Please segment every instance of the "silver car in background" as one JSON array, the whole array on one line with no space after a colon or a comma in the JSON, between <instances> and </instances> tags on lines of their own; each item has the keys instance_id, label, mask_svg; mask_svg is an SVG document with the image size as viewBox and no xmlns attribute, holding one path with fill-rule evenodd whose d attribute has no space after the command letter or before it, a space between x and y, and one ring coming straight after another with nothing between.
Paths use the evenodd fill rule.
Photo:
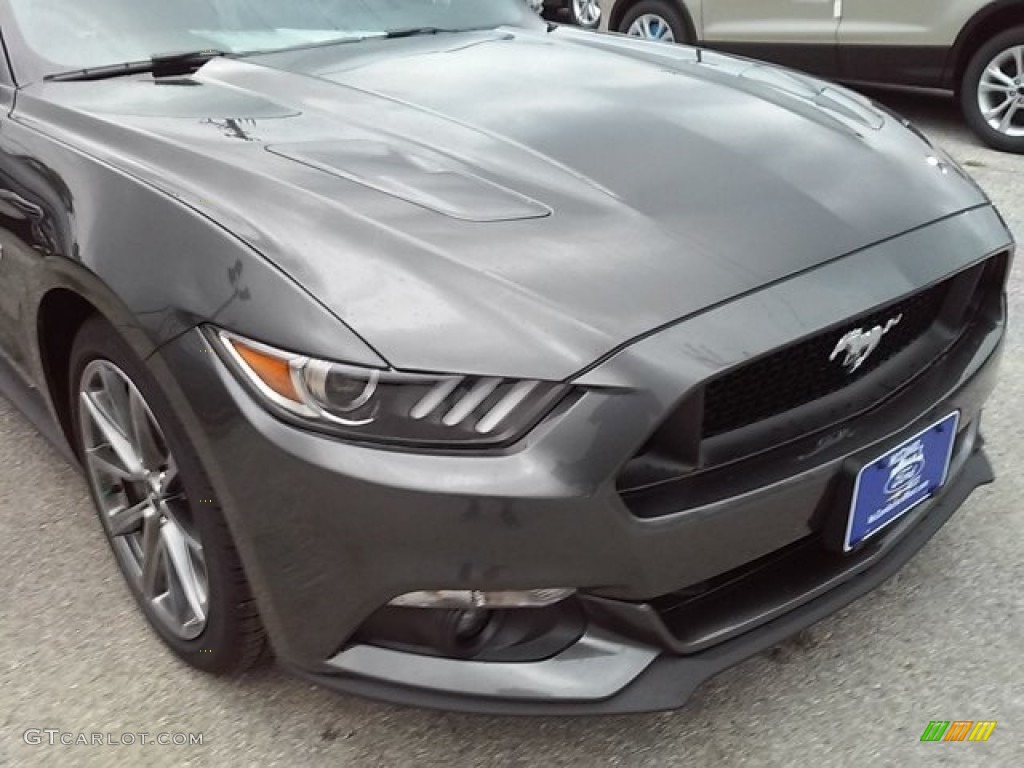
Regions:
<instances>
[{"instance_id":1,"label":"silver car in background","mask_svg":"<svg viewBox=\"0 0 1024 768\"><path fill-rule=\"evenodd\" d=\"M842 81L938 88L955 92L968 125L990 146L1004 151L1024 153L1024 0L748 0L601 0L603 11L602 28L644 38L670 42L696 44L769 61Z\"/></svg>"}]
</instances>

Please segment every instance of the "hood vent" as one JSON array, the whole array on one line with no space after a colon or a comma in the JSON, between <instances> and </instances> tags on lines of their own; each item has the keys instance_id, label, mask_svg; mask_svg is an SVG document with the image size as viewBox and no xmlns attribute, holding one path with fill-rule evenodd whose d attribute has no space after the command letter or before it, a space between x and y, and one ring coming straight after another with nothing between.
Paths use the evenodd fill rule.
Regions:
<instances>
[{"instance_id":1,"label":"hood vent","mask_svg":"<svg viewBox=\"0 0 1024 768\"><path fill-rule=\"evenodd\" d=\"M356 139L326 142L267 146L270 152L455 219L476 222L490 222L540 218L550 215L552 210L541 203L502 186L454 167L454 162L441 156L434 158L383 142Z\"/></svg>"}]
</instances>

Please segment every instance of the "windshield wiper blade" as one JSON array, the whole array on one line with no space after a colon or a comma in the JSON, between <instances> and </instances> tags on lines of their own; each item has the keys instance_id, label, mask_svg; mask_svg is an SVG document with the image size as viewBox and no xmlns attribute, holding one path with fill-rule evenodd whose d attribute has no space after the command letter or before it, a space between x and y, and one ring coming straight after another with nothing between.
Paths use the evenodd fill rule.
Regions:
<instances>
[{"instance_id":1,"label":"windshield wiper blade","mask_svg":"<svg viewBox=\"0 0 1024 768\"><path fill-rule=\"evenodd\" d=\"M430 35L446 33L456 33L466 31L461 29L451 29L427 26L429 27L421 27L386 31L383 36L388 39L411 37L423 35Z\"/></svg>"},{"instance_id":2,"label":"windshield wiper blade","mask_svg":"<svg viewBox=\"0 0 1024 768\"><path fill-rule=\"evenodd\" d=\"M155 78L181 76L193 73L212 59L232 55L223 51L212 49L206 49L198 51L158 55L145 60L93 67L47 75L44 79L48 81L84 81L106 79L136 74L152 73Z\"/></svg>"}]
</instances>

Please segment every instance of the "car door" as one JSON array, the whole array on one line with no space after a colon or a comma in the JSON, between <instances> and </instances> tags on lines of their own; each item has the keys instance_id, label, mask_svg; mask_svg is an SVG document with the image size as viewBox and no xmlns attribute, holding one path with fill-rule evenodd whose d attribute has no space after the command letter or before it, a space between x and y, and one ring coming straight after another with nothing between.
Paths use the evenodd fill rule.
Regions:
<instances>
[{"instance_id":1,"label":"car door","mask_svg":"<svg viewBox=\"0 0 1024 768\"><path fill-rule=\"evenodd\" d=\"M983 3L977 0L841 0L841 19L838 35L840 76L848 80L932 87L940 87L947 60L958 35L972 15Z\"/></svg>"},{"instance_id":2,"label":"car door","mask_svg":"<svg viewBox=\"0 0 1024 768\"><path fill-rule=\"evenodd\" d=\"M837 41L840 0L702 0L702 40L710 47L771 61L824 76L836 76L838 68Z\"/></svg>"}]
</instances>

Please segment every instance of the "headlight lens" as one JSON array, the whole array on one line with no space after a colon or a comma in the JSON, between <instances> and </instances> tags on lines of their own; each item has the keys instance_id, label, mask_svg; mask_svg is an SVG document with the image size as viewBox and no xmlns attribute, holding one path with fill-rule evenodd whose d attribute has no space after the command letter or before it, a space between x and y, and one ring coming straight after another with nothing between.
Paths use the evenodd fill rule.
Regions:
<instances>
[{"instance_id":1,"label":"headlight lens","mask_svg":"<svg viewBox=\"0 0 1024 768\"><path fill-rule=\"evenodd\" d=\"M450 446L498 445L515 440L538 422L572 388L559 383L475 376L414 374L337 364L285 351L221 330L211 330L210 335L214 336L234 368L272 410L317 428L352 437L387 443Z\"/></svg>"}]
</instances>

